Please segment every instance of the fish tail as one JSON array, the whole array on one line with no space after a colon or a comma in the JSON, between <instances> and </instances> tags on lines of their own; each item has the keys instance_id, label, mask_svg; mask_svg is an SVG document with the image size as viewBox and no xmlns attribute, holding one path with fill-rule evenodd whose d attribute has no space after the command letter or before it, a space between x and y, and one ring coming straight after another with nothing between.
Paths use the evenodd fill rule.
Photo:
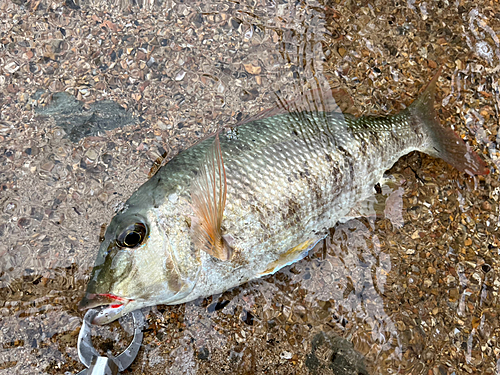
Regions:
<instances>
[{"instance_id":1,"label":"fish tail","mask_svg":"<svg viewBox=\"0 0 500 375\"><path fill-rule=\"evenodd\" d=\"M430 136L430 141L422 151L432 156L437 157L442 159L454 167L459 171L474 175L485 175L489 173L486 163L449 127L443 127L439 121L434 108L436 83L443 68L440 68L418 99L413 102L408 109L410 116L418 125L423 127L425 132Z\"/></svg>"}]
</instances>

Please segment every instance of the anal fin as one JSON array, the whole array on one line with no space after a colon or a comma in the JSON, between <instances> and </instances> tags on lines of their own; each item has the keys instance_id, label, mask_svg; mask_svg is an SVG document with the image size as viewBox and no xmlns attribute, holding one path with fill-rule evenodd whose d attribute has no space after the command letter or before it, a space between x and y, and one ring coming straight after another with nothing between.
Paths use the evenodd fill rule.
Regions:
<instances>
[{"instance_id":1,"label":"anal fin","mask_svg":"<svg viewBox=\"0 0 500 375\"><path fill-rule=\"evenodd\" d=\"M230 259L232 255L232 250L222 235L221 228L226 201L227 187L226 174L222 154L219 138L217 134L205 157L200 164L198 175L194 178L191 189L192 205L195 215L192 221L192 227L193 239L196 246L214 257L224 261Z\"/></svg>"}]
</instances>

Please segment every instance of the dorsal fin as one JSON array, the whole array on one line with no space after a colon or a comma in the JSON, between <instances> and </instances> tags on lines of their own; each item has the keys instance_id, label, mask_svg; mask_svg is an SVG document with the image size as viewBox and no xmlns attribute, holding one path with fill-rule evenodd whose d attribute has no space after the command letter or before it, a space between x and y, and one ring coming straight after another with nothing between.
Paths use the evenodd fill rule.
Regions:
<instances>
[{"instance_id":1,"label":"dorsal fin","mask_svg":"<svg viewBox=\"0 0 500 375\"><path fill-rule=\"evenodd\" d=\"M301 91L295 98L287 100L279 96L280 94L275 93L276 101L272 107L264 110L235 124L231 127L236 127L247 123L272 117L283 114L298 113L306 111L323 112L335 112L341 114L357 115L358 111L354 106L354 102L350 95L343 89L332 89L318 88Z\"/></svg>"},{"instance_id":2,"label":"dorsal fin","mask_svg":"<svg viewBox=\"0 0 500 375\"><path fill-rule=\"evenodd\" d=\"M192 225L193 237L196 246L205 251L209 254L221 260L227 260L231 258L232 250L228 245L222 236L221 227L226 200L227 186L226 175L218 133L212 145L209 148L206 155L200 165L198 175L194 178L191 189L192 205L195 215Z\"/></svg>"}]
</instances>

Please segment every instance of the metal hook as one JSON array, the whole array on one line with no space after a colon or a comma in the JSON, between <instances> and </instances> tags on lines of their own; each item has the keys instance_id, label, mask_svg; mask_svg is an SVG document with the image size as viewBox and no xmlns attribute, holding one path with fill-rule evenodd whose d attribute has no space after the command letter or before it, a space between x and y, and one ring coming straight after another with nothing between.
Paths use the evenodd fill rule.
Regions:
<instances>
[{"instance_id":1,"label":"metal hook","mask_svg":"<svg viewBox=\"0 0 500 375\"><path fill-rule=\"evenodd\" d=\"M130 366L136 357L140 348L143 338L143 334L142 330L146 322L143 314L139 309L131 312L133 318L134 330L134 335L132 341L122 354L115 357L111 356L107 357L100 356L96 349L92 346L90 331L91 333L91 323L98 313L97 309L89 309L84 317L77 344L79 359L87 368L77 374L79 375L96 375L98 374L115 375L123 371Z\"/></svg>"}]
</instances>

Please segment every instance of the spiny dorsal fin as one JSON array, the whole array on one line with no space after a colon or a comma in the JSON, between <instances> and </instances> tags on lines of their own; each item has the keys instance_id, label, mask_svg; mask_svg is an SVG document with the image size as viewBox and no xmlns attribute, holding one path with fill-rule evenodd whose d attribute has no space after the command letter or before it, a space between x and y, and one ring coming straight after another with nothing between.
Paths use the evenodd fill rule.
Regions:
<instances>
[{"instance_id":1,"label":"spiny dorsal fin","mask_svg":"<svg viewBox=\"0 0 500 375\"><path fill-rule=\"evenodd\" d=\"M350 95L343 89L331 89L319 88L300 91L295 98L288 101L276 94L276 100L275 105L237 123L232 127L235 127L252 122L284 114L297 113L312 111L323 112L335 112L341 114L357 115L359 111L354 107L354 102Z\"/></svg>"},{"instance_id":2,"label":"spiny dorsal fin","mask_svg":"<svg viewBox=\"0 0 500 375\"><path fill-rule=\"evenodd\" d=\"M227 188L226 176L218 133L209 149L199 168L199 173L193 181L191 193L192 201L192 206L195 213L194 219L192 222L193 238L196 246L205 251L209 254L221 260L229 260L233 252L222 236L221 227L226 200Z\"/></svg>"}]
</instances>

